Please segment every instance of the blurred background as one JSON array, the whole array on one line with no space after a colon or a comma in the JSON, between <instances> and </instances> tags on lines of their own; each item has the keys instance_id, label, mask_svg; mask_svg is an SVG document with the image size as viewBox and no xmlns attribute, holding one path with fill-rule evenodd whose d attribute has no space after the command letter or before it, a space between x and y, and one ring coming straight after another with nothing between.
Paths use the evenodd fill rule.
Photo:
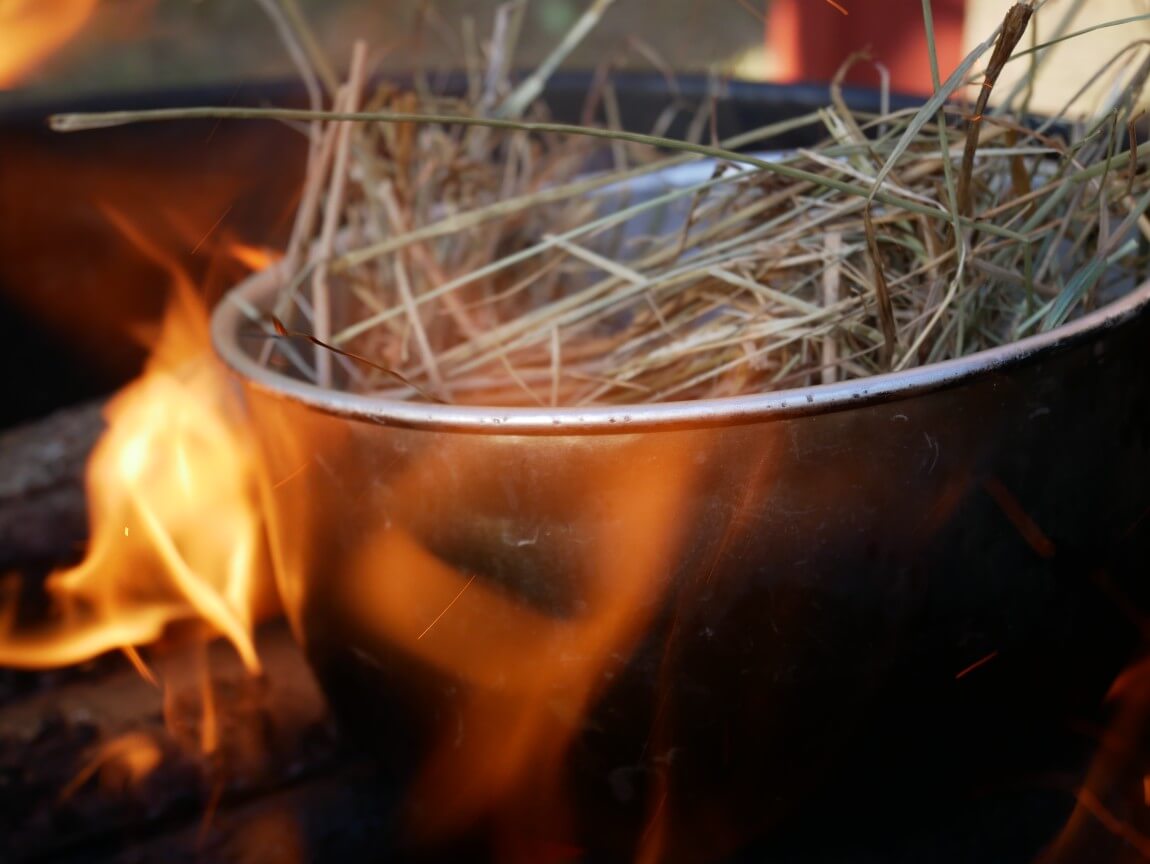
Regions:
<instances>
[{"instance_id":1,"label":"blurred background","mask_svg":"<svg viewBox=\"0 0 1150 864\"><path fill-rule=\"evenodd\" d=\"M849 53L868 47L890 71L896 89L921 93L931 88L922 23L922 0L617 0L597 30L573 54L568 64L586 69L606 64L619 69L659 67L763 80L826 80ZM6 87L5 102L95 91L166 87L292 76L292 66L265 14L253 0L0 0L0 28L23 26L34 16L73 31L55 52ZM407 68L420 61L432 67L459 65L464 36L469 28L484 42L499 0L297 0L327 52L336 62L346 56L355 37L366 37L383 68ZM1103 59L1150 33L1150 21L1142 20L1094 32L1049 52L1033 106L1053 111ZM932 0L937 48L944 77L967 50L993 30L1013 0ZM1030 32L1039 41L1106 22L1150 13L1150 0L1048 0ZM588 0L529 0L518 56L520 66L539 60L588 5ZM878 83L874 67L858 67L855 83ZM1008 81L1025 73L1024 63L1015 63L1005 76ZM1105 98L1106 82L1095 87L1098 97ZM4 86L4 60L0 57L0 86Z\"/></svg>"}]
</instances>

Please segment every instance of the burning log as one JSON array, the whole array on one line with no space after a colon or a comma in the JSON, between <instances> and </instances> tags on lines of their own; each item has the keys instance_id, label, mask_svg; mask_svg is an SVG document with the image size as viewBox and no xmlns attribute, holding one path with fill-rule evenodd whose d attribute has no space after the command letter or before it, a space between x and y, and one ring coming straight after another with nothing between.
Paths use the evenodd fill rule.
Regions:
<instances>
[{"instance_id":1,"label":"burning log","mask_svg":"<svg viewBox=\"0 0 1150 864\"><path fill-rule=\"evenodd\" d=\"M125 839L144 840L167 851L147 860L189 860L218 844L236 847L231 854L210 855L213 860L241 860L237 838L247 830L254 802L270 795L279 800L299 793L293 789L333 770L336 751L321 696L290 634L280 625L261 630L258 647L264 661L263 674L253 678L224 644L177 650L152 659L151 670L160 688L142 678L126 662L115 669L90 671L87 675L0 707L0 835L9 861L48 856L54 859L114 860Z\"/></svg>"},{"instance_id":2,"label":"burning log","mask_svg":"<svg viewBox=\"0 0 1150 864\"><path fill-rule=\"evenodd\" d=\"M87 509L84 492L83 477L87 458L105 426L102 412L104 405L102 400L63 409L43 419L0 433L0 570L33 563L56 563L75 556L87 534Z\"/></svg>"},{"instance_id":3,"label":"burning log","mask_svg":"<svg viewBox=\"0 0 1150 864\"><path fill-rule=\"evenodd\" d=\"M0 685L0 839L7 860L119 860L126 847L145 860L250 860L253 844L267 847L270 832L288 860L308 839L281 829L318 807L318 822L327 826L333 799L346 805L348 797L325 705L295 643L284 627L272 624L257 635L261 672L254 676L224 644L178 649L159 647L137 669L114 654L51 672L5 672ZM84 477L90 453L105 430L104 401L82 404L0 434L0 567L39 571L77 558L89 529Z\"/></svg>"}]
</instances>

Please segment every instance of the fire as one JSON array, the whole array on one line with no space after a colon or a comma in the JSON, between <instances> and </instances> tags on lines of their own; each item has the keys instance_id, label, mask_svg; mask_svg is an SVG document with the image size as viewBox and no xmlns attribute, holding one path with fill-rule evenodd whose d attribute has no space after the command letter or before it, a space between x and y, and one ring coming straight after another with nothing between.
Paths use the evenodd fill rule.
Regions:
<instances>
[{"instance_id":1,"label":"fire","mask_svg":"<svg viewBox=\"0 0 1150 864\"><path fill-rule=\"evenodd\" d=\"M349 570L342 606L356 619L357 629L390 643L422 665L430 677L442 676L461 692L457 717L424 766L411 795L413 830L424 839L445 837L484 821L495 825L500 861L552 860L571 834L565 814L564 774L571 744L578 737L591 708L644 634L665 591L679 551L679 527L694 477L694 459L677 443L630 443L590 485L604 489L609 504L573 573L540 573L538 577L578 583L580 599L570 614L547 612L508 593L480 574L461 570L438 557L407 529L389 523L370 533ZM395 483L400 501L435 482L439 470L484 476L465 440L441 447Z\"/></svg>"},{"instance_id":2,"label":"fire","mask_svg":"<svg viewBox=\"0 0 1150 864\"><path fill-rule=\"evenodd\" d=\"M254 272L265 270L279 259L279 254L263 248L238 243L232 245L229 251L232 257L245 265Z\"/></svg>"},{"instance_id":3,"label":"fire","mask_svg":"<svg viewBox=\"0 0 1150 864\"><path fill-rule=\"evenodd\" d=\"M77 34L97 6L96 0L0 0L0 89L13 86Z\"/></svg>"},{"instance_id":4,"label":"fire","mask_svg":"<svg viewBox=\"0 0 1150 864\"><path fill-rule=\"evenodd\" d=\"M250 671L260 668L252 636L256 616L275 604L267 572L263 525L255 489L254 446L248 437L238 397L211 353L206 313L187 277L128 222L119 225L145 254L165 266L173 276L172 299L144 374L110 401L105 412L110 426L89 460L87 479L91 532L87 557L77 566L53 574L47 582L56 613L48 625L20 628L10 608L0 626L0 666L47 668L77 663L111 650L124 649L140 669L142 662L133 648L157 641L174 622L194 621L229 640Z\"/></svg>"},{"instance_id":5,"label":"fire","mask_svg":"<svg viewBox=\"0 0 1150 864\"><path fill-rule=\"evenodd\" d=\"M104 409L109 428L89 458L86 481L91 534L86 558L78 565L52 574L47 583L52 615L34 622L21 620L19 599L6 590L0 600L0 666L46 668L72 665L118 648L149 683L164 687L166 705L172 695L169 683L155 677L137 647L158 642L178 624L204 639L222 636L229 641L250 673L261 668L254 642L255 620L278 606L269 576L263 525L257 501L254 453L237 395L211 352L206 309L188 275L170 256L118 212L104 206L104 212L141 253L170 275L170 303L157 333L126 322L126 329L149 343L153 351L142 376L115 396ZM0 89L17 84L78 33L96 10L96 0L0 0ZM158 767L164 757L154 738L130 732L106 742L61 794L68 796L94 776L132 787ZM222 744L211 678L205 663L200 682L202 708L198 747L211 754ZM222 216L206 234L192 223L161 211L171 224L194 255L221 247L214 233ZM268 266L275 257L264 250L236 245L227 257L256 269ZM200 203L211 209L212 197L203 196Z\"/></svg>"},{"instance_id":6,"label":"fire","mask_svg":"<svg viewBox=\"0 0 1150 864\"><path fill-rule=\"evenodd\" d=\"M98 775L101 783L106 786L119 789L127 789L136 786L158 766L163 758L162 749L155 739L143 733L131 732L117 737L103 744L89 762L61 792L61 798L67 798L94 776Z\"/></svg>"}]
</instances>

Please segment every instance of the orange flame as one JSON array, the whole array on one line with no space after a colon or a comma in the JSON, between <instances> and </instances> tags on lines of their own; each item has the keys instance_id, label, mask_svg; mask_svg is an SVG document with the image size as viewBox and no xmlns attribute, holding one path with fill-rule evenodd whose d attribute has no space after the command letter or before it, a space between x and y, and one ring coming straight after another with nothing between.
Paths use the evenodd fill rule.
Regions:
<instances>
[{"instance_id":1,"label":"orange flame","mask_svg":"<svg viewBox=\"0 0 1150 864\"><path fill-rule=\"evenodd\" d=\"M0 0L0 89L13 86L77 34L95 9L97 0Z\"/></svg>"},{"instance_id":2,"label":"orange flame","mask_svg":"<svg viewBox=\"0 0 1150 864\"><path fill-rule=\"evenodd\" d=\"M279 253L263 248L238 243L232 245L229 252L232 257L245 265L254 272L266 269L272 265L281 257Z\"/></svg>"},{"instance_id":3,"label":"orange flame","mask_svg":"<svg viewBox=\"0 0 1150 864\"><path fill-rule=\"evenodd\" d=\"M263 531L254 478L254 451L233 390L211 353L206 314L187 276L123 219L112 213L119 226L145 254L167 268L173 279L173 296L145 374L118 394L106 407L109 428L89 459L87 479L91 532L87 558L78 566L55 573L47 583L57 612L50 625L28 629L17 628L12 605L0 620L0 665L45 669L80 662L107 651L155 642L174 621L203 622L211 632L228 638L250 671L260 668L252 634L257 613L275 603L267 573Z\"/></svg>"},{"instance_id":4,"label":"orange flame","mask_svg":"<svg viewBox=\"0 0 1150 864\"><path fill-rule=\"evenodd\" d=\"M498 826L499 861L551 860L570 832L564 812L564 768L569 746L580 733L590 708L643 635L664 591L678 551L677 538L695 462L678 444L645 443L643 452L627 450L593 486L615 490L574 577L583 588L577 610L565 615L543 612L473 573L462 572L433 553L411 532L389 523L370 533L350 568L341 604L357 622L357 628L392 644L424 665L431 675L444 675L462 694L457 722L426 764L411 801L434 801L434 807L412 810L414 832L425 839L448 836L484 820ZM465 440L456 447L442 444L426 462L397 481L398 501L416 494L440 465L461 473L478 468Z\"/></svg>"},{"instance_id":5,"label":"orange flame","mask_svg":"<svg viewBox=\"0 0 1150 864\"><path fill-rule=\"evenodd\" d=\"M163 753L155 739L143 733L133 732L117 737L100 746L96 754L66 787L61 793L61 798L67 798L97 774L102 784L111 788L124 789L136 786L149 776L162 761Z\"/></svg>"}]
</instances>

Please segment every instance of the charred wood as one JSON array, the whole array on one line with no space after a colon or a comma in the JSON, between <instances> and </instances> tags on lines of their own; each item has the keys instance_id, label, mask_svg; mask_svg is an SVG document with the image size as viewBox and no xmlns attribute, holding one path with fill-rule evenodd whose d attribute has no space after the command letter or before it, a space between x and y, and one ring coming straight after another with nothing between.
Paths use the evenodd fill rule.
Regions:
<instances>
[{"instance_id":1,"label":"charred wood","mask_svg":"<svg viewBox=\"0 0 1150 864\"><path fill-rule=\"evenodd\" d=\"M149 683L128 664L102 664L83 677L0 706L0 843L6 861L69 861L170 860L178 847L188 860L201 860L206 848L238 833L255 804L267 796L286 796L333 771L339 756L323 700L298 647L284 625L273 625L260 631L258 644L264 668L256 676L244 669L227 645L193 646L152 653L147 663L158 684ZM257 860L237 857L213 858L209 860Z\"/></svg>"},{"instance_id":2,"label":"charred wood","mask_svg":"<svg viewBox=\"0 0 1150 864\"><path fill-rule=\"evenodd\" d=\"M0 571L31 565L47 565L73 559L80 553L87 533L87 513L84 485L84 472L87 459L104 428L103 400L63 409L43 419L0 432Z\"/></svg>"}]
</instances>

